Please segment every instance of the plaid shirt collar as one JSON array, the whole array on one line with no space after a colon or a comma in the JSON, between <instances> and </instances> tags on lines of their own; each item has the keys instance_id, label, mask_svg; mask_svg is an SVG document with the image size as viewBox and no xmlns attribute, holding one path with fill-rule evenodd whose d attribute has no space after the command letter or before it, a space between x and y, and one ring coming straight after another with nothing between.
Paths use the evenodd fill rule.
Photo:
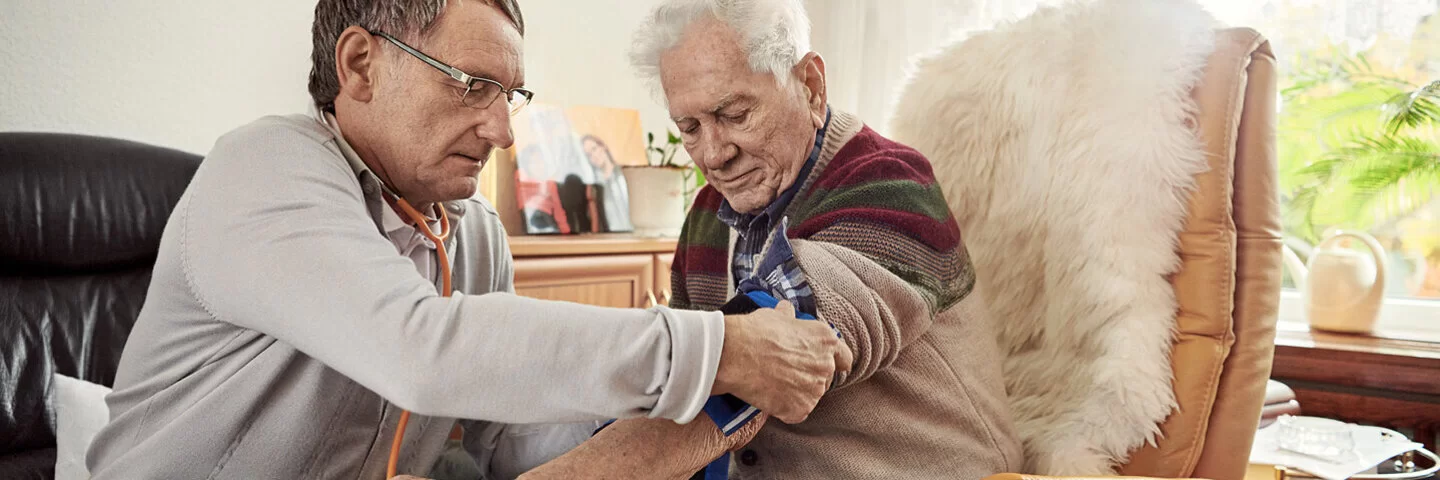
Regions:
<instances>
[{"instance_id":1,"label":"plaid shirt collar","mask_svg":"<svg viewBox=\"0 0 1440 480\"><path fill-rule=\"evenodd\" d=\"M795 304L798 311L817 316L814 295L786 237L787 223L784 213L810 174L819 157L830 119L828 108L826 122L817 132L814 146L794 183L760 213L755 215L742 214L732 209L727 201L723 201L717 213L717 218L738 232L731 262L732 279L738 292L758 290L766 291L776 298L788 300Z\"/></svg>"}]
</instances>

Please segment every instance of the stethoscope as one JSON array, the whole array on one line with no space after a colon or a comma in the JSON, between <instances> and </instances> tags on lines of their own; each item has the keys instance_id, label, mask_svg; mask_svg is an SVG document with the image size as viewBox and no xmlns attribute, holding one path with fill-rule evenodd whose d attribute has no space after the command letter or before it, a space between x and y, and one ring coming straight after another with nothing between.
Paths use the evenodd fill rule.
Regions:
<instances>
[{"instance_id":1,"label":"stethoscope","mask_svg":"<svg viewBox=\"0 0 1440 480\"><path fill-rule=\"evenodd\" d=\"M414 223L416 228L428 239L434 243L438 259L441 281L441 297L450 297L452 292L452 275L445 243L451 232L451 226L446 209L437 201L434 206L439 216L441 231L437 234L431 230L427 218L400 195L386 185L384 181L375 176L383 192L394 200L394 204ZM393 440L387 466L386 480L397 477L399 454L410 415L410 411L402 409Z\"/></svg>"}]
</instances>

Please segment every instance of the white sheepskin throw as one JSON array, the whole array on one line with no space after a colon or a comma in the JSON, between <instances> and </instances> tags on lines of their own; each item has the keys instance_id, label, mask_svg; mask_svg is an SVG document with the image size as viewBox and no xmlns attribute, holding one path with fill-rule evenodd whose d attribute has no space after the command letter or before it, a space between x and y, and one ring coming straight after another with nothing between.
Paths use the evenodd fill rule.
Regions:
<instances>
[{"instance_id":1,"label":"white sheepskin throw","mask_svg":"<svg viewBox=\"0 0 1440 480\"><path fill-rule=\"evenodd\" d=\"M1177 234L1181 230L1194 176L1205 169L1204 153L1192 126L1197 108L1189 96L1213 48L1216 22L1195 2L1176 0L1101 0L1044 9L1023 20L961 39L921 57L904 89L889 124L893 137L929 156L980 276L976 292L989 310L1006 354L1004 373L1017 431L1025 447L1027 473L1055 475L1111 475L1133 450L1156 439L1160 424L1175 407L1170 359L1177 304L1167 276L1178 269Z\"/></svg>"}]
</instances>

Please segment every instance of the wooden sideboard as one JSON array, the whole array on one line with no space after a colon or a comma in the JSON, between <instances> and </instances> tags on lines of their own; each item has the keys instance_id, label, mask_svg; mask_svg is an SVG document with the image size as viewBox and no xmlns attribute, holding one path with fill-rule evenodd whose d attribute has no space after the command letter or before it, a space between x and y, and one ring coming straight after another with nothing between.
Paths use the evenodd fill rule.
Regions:
<instances>
[{"instance_id":1,"label":"wooden sideboard","mask_svg":"<svg viewBox=\"0 0 1440 480\"><path fill-rule=\"evenodd\" d=\"M630 308L647 308L656 304L667 304L670 296L670 268L676 243L676 239L640 237L623 234L598 234L573 236L511 236L509 240L514 260L516 294L534 298L567 301L600 306Z\"/></svg>"}]
</instances>

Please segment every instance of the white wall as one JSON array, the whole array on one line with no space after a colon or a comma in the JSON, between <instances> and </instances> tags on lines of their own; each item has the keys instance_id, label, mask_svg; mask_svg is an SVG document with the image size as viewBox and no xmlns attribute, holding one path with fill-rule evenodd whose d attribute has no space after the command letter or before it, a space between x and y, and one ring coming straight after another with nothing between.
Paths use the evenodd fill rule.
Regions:
<instances>
[{"instance_id":1,"label":"white wall","mask_svg":"<svg viewBox=\"0 0 1440 480\"><path fill-rule=\"evenodd\" d=\"M314 0L254 0L243 2L160 0L123 0L75 2L13 0L0 2L0 131L62 131L126 138L204 154L221 134L263 115L306 112L310 103L306 88ZM626 55L633 31L655 0L531 0L522 2L528 28L526 42L527 84L537 91L537 100L560 105L587 104L640 109L646 131L659 131L669 126L668 116L631 72Z\"/></svg>"},{"instance_id":2,"label":"white wall","mask_svg":"<svg viewBox=\"0 0 1440 480\"><path fill-rule=\"evenodd\" d=\"M527 24L525 49L527 84L537 92L537 101L562 105L595 105L638 109L640 113L644 131L662 132L665 128L675 129L669 115L629 66L628 52L633 34L645 15L659 0L521 0Z\"/></svg>"},{"instance_id":3,"label":"white wall","mask_svg":"<svg viewBox=\"0 0 1440 480\"><path fill-rule=\"evenodd\" d=\"M74 132L127 138L204 154L220 134L265 114L303 112L308 106L309 27L314 3L292 0L253 0L245 2L138 0L63 2L17 0L0 3L0 129Z\"/></svg>"}]
</instances>

